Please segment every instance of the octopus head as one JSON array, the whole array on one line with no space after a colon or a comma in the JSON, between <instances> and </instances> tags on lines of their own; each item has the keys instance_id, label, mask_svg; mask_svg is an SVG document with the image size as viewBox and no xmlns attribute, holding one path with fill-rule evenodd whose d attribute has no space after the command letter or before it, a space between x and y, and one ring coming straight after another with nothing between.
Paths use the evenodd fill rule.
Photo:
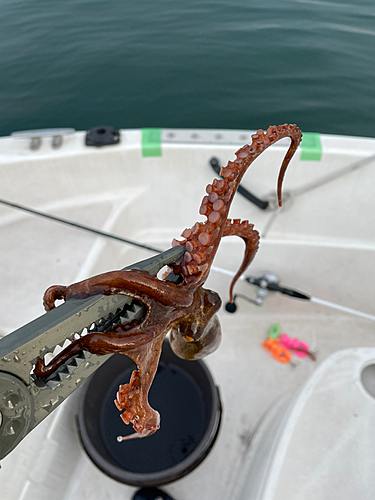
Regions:
<instances>
[{"instance_id":1,"label":"octopus head","mask_svg":"<svg viewBox=\"0 0 375 500\"><path fill-rule=\"evenodd\" d=\"M221 300L218 294L210 290L199 288L195 297L196 307L193 312L182 318L173 325L170 334L170 344L173 351L180 358L193 360L202 358L215 351L219 345L221 340L221 328L219 320L216 314L221 305Z\"/></svg>"}]
</instances>

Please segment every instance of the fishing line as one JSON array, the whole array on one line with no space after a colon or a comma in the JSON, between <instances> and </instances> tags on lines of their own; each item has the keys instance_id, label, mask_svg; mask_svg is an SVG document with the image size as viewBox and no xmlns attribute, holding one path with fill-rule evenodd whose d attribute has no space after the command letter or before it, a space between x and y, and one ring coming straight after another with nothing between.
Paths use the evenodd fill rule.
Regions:
<instances>
[{"instance_id":1,"label":"fishing line","mask_svg":"<svg viewBox=\"0 0 375 500\"><path fill-rule=\"evenodd\" d=\"M300 196L312 190L316 189L325 185L340 178L369 164L375 161L375 155L371 155L337 171L327 175L322 178L308 184L299 188L294 189L289 193L294 197Z\"/></svg>"},{"instance_id":2,"label":"fishing line","mask_svg":"<svg viewBox=\"0 0 375 500\"><path fill-rule=\"evenodd\" d=\"M127 239L117 236L107 232L103 231L72 221L43 212L15 203L2 199L0 199L0 204L32 214L41 217L73 227L93 233L97 235L112 239L120 242L125 243L157 253L160 253L164 250L157 249L153 247L146 245Z\"/></svg>"}]
</instances>

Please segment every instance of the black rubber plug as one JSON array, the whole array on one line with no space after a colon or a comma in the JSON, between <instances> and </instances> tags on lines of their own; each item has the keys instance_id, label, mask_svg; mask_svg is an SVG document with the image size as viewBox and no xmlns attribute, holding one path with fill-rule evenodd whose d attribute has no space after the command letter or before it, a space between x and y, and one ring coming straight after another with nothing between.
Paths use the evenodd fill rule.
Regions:
<instances>
[{"instance_id":1,"label":"black rubber plug","mask_svg":"<svg viewBox=\"0 0 375 500\"><path fill-rule=\"evenodd\" d=\"M236 312L237 307L235 303L234 302L230 303L232 302L227 302L225 306L226 311L232 313Z\"/></svg>"}]
</instances>

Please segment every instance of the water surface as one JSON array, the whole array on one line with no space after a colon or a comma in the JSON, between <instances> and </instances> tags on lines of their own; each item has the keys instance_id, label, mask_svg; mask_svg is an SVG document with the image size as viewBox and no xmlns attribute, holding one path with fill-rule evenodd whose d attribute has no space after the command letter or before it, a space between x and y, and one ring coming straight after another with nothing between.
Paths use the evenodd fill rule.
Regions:
<instances>
[{"instance_id":1,"label":"water surface","mask_svg":"<svg viewBox=\"0 0 375 500\"><path fill-rule=\"evenodd\" d=\"M348 1L297 0L254 2L247 0L134 0L65 0L61 2L42 0L0 0L0 135L7 135L16 130L50 127L72 127L86 129L100 125L111 125L123 128L153 127L212 128L258 128L285 122L297 123L303 130L337 134L375 136L375 3L371 0Z\"/></svg>"}]
</instances>

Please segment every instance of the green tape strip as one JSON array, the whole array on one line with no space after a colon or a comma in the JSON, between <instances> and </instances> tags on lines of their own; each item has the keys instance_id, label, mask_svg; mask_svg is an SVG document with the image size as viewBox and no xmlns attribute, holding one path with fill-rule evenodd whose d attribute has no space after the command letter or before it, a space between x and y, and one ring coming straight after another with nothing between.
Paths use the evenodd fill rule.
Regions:
<instances>
[{"instance_id":1,"label":"green tape strip","mask_svg":"<svg viewBox=\"0 0 375 500\"><path fill-rule=\"evenodd\" d=\"M142 130L142 157L162 157L161 138L161 129L155 128L146 128Z\"/></svg>"},{"instance_id":2,"label":"green tape strip","mask_svg":"<svg viewBox=\"0 0 375 500\"><path fill-rule=\"evenodd\" d=\"M322 147L319 133L312 133L304 132L303 135L301 145L301 151L300 160L320 161L322 154Z\"/></svg>"}]
</instances>

